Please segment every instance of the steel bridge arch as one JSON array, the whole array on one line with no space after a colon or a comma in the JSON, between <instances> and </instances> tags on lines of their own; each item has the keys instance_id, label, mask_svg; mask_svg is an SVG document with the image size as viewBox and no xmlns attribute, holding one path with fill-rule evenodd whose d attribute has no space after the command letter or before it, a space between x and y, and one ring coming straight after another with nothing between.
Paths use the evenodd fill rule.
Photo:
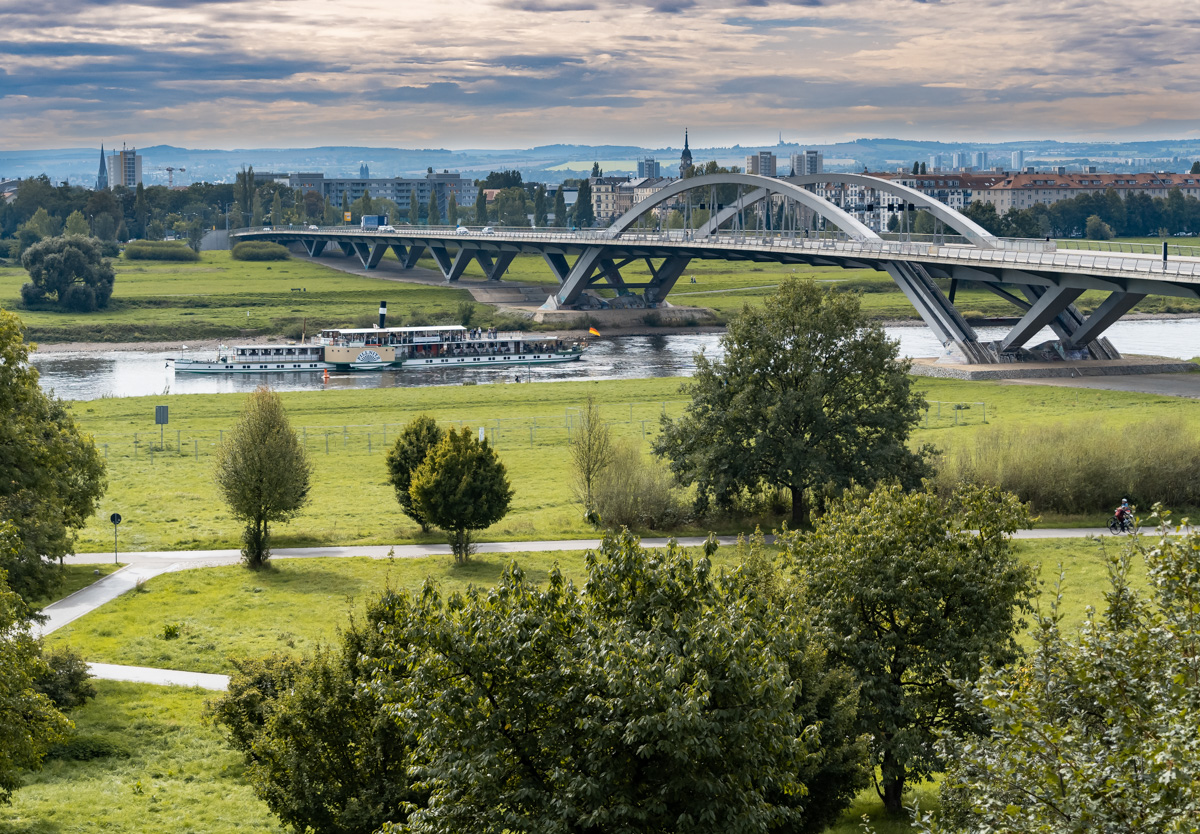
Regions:
<instances>
[{"instance_id":1,"label":"steel bridge arch","mask_svg":"<svg viewBox=\"0 0 1200 834\"><path fill-rule=\"evenodd\" d=\"M804 186L826 183L857 185L904 198L910 203L927 210L943 223L961 234L978 247L997 248L1000 240L984 228L949 206L915 189L893 181L861 174L843 173L821 173L786 178L784 181Z\"/></svg>"},{"instance_id":2,"label":"steel bridge arch","mask_svg":"<svg viewBox=\"0 0 1200 834\"><path fill-rule=\"evenodd\" d=\"M746 185L759 189L763 192L754 202L765 197L768 192L789 197L834 223L851 238L858 240L881 240L880 236L852 215L835 205L789 180L781 180L753 174L732 173L705 175L679 180L638 203L618 218L605 232L605 237L611 239L618 238L633 225L645 212L690 190L719 185ZM743 196L732 209L725 209L727 219L741 207L751 204ZM698 231L702 234L711 234L717 227L711 222Z\"/></svg>"}]
</instances>

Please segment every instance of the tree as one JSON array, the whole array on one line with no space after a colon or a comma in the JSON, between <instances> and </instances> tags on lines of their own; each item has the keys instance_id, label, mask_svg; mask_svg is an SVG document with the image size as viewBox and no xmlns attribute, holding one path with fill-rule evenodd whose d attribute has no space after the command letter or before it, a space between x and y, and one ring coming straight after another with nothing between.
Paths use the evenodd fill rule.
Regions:
<instances>
[{"instance_id":1,"label":"tree","mask_svg":"<svg viewBox=\"0 0 1200 834\"><path fill-rule=\"evenodd\" d=\"M523 184L523 179L520 171L515 169L500 171L491 171L481 183L477 181L477 185L481 188L486 189L500 189L516 187L521 187Z\"/></svg>"},{"instance_id":2,"label":"tree","mask_svg":"<svg viewBox=\"0 0 1200 834\"><path fill-rule=\"evenodd\" d=\"M465 564L473 553L472 532L489 527L503 518L507 513L513 494L503 465L487 442L475 439L470 428L464 427L458 432L451 428L413 473L409 492L420 513L430 522L448 532L456 563Z\"/></svg>"},{"instance_id":3,"label":"tree","mask_svg":"<svg viewBox=\"0 0 1200 834\"><path fill-rule=\"evenodd\" d=\"M574 208L575 218L575 225L580 228L587 228L593 225L595 221L594 209L592 205L592 193L590 181L584 178L580 183Z\"/></svg>"},{"instance_id":4,"label":"tree","mask_svg":"<svg viewBox=\"0 0 1200 834\"><path fill-rule=\"evenodd\" d=\"M1085 234L1088 239L1095 240L1109 240L1113 238L1114 234L1112 228L1097 215L1092 215L1087 218L1085 230Z\"/></svg>"},{"instance_id":5,"label":"tree","mask_svg":"<svg viewBox=\"0 0 1200 834\"><path fill-rule=\"evenodd\" d=\"M907 362L898 359L898 344L887 339L880 326L864 317L856 294L827 292L811 281L787 278L761 308L746 307L731 322L721 341L726 355L717 361L698 354L696 374L682 388L693 400L678 421L664 416L655 452L668 458L679 482L698 485L698 504L703 510L711 500L728 509L742 490L756 491L767 485L791 490L793 525L807 524L810 506L807 491L820 495L856 484L868 485L895 478L915 486L929 471L927 448L913 453L906 444L924 406L923 396L913 390Z\"/></svg>"},{"instance_id":6,"label":"tree","mask_svg":"<svg viewBox=\"0 0 1200 834\"><path fill-rule=\"evenodd\" d=\"M91 235L91 230L86 219L80 211L75 210L67 219L64 225L64 236L82 236L86 237Z\"/></svg>"},{"instance_id":7,"label":"tree","mask_svg":"<svg viewBox=\"0 0 1200 834\"><path fill-rule=\"evenodd\" d=\"M110 262L104 259L99 241L91 237L70 236L45 239L28 248L22 256L22 264L29 273L31 281L22 286L21 295L26 304L52 303L63 309L81 312L91 312L107 306L113 290L114 272Z\"/></svg>"},{"instance_id":8,"label":"tree","mask_svg":"<svg viewBox=\"0 0 1200 834\"><path fill-rule=\"evenodd\" d=\"M419 524L423 532L430 532L430 524L411 495L410 490L414 473L426 459L430 451L442 441L444 433L433 417L421 415L407 424L386 456L386 463L389 474L389 481L395 488L398 501L404 514Z\"/></svg>"},{"instance_id":9,"label":"tree","mask_svg":"<svg viewBox=\"0 0 1200 834\"><path fill-rule=\"evenodd\" d=\"M556 190L555 194L553 210L554 214L554 223L556 227L565 227L567 222L567 212L565 200L564 188L560 185Z\"/></svg>"},{"instance_id":10,"label":"tree","mask_svg":"<svg viewBox=\"0 0 1200 834\"><path fill-rule=\"evenodd\" d=\"M241 171L236 174L234 189L234 197L244 222L245 216L251 213L253 197L255 193L255 181L253 167L243 167Z\"/></svg>"},{"instance_id":11,"label":"tree","mask_svg":"<svg viewBox=\"0 0 1200 834\"><path fill-rule=\"evenodd\" d=\"M1194 175L1200 174L1200 160L1196 160L1191 166L1190 173Z\"/></svg>"},{"instance_id":12,"label":"tree","mask_svg":"<svg viewBox=\"0 0 1200 834\"><path fill-rule=\"evenodd\" d=\"M241 417L224 442L218 447L214 478L234 517L245 522L242 555L247 566L256 569L264 567L270 555L270 524L289 521L308 503L312 468L305 451L287 418L280 396L264 386L249 395Z\"/></svg>"},{"instance_id":13,"label":"tree","mask_svg":"<svg viewBox=\"0 0 1200 834\"><path fill-rule=\"evenodd\" d=\"M547 197L544 185L539 184L534 193L533 208L533 225L540 228L547 226Z\"/></svg>"},{"instance_id":14,"label":"tree","mask_svg":"<svg viewBox=\"0 0 1200 834\"><path fill-rule=\"evenodd\" d=\"M251 204L251 216L250 223L251 227L261 227L264 223L264 210L262 202L262 196L260 192L256 191L253 196Z\"/></svg>"},{"instance_id":15,"label":"tree","mask_svg":"<svg viewBox=\"0 0 1200 834\"><path fill-rule=\"evenodd\" d=\"M478 188L474 209L476 225L482 226L487 224L487 215L486 194L483 188Z\"/></svg>"},{"instance_id":16,"label":"tree","mask_svg":"<svg viewBox=\"0 0 1200 834\"><path fill-rule=\"evenodd\" d=\"M427 211L427 221L428 225L432 226L441 225L441 220L440 209L438 196L436 188L431 188Z\"/></svg>"},{"instance_id":17,"label":"tree","mask_svg":"<svg viewBox=\"0 0 1200 834\"><path fill-rule=\"evenodd\" d=\"M24 769L38 769L48 747L63 737L72 726L47 696L37 691L36 681L48 671L40 656L40 646L29 629L29 612L22 597L9 588L6 572L0 567L0 670L0 740L0 803L8 803L14 790L20 787ZM8 562L17 549L14 532L6 522L0 525L0 554Z\"/></svg>"},{"instance_id":18,"label":"tree","mask_svg":"<svg viewBox=\"0 0 1200 834\"><path fill-rule=\"evenodd\" d=\"M448 225L454 226L458 226L459 222L459 215L456 195L452 190L448 196L447 211L447 219Z\"/></svg>"},{"instance_id":19,"label":"tree","mask_svg":"<svg viewBox=\"0 0 1200 834\"><path fill-rule=\"evenodd\" d=\"M810 605L833 660L853 669L862 688L857 729L872 736L872 765L880 770L881 797L889 813L901 813L904 787L912 780L921 780L944 767L934 744L939 732L986 733L981 713L955 700L955 682L977 680L988 666L1005 666L1021 655L1015 637L1035 592L1035 574L1013 554L1009 538L1015 530L1030 527L1028 511L1016 497L994 488L967 487L945 500L930 490L906 493L897 485L884 485L869 494L850 495L833 504L815 531L786 541L786 554L795 560L800 596Z\"/></svg>"},{"instance_id":20,"label":"tree","mask_svg":"<svg viewBox=\"0 0 1200 834\"><path fill-rule=\"evenodd\" d=\"M919 175L919 162L914 161L911 173L913 175Z\"/></svg>"},{"instance_id":21,"label":"tree","mask_svg":"<svg viewBox=\"0 0 1200 834\"><path fill-rule=\"evenodd\" d=\"M599 406L593 396L589 395L578 415L578 420L569 442L569 452L573 473L576 500L584 506L585 517L592 519L595 508L595 493L597 483L604 470L612 463L614 452L609 426L602 419Z\"/></svg>"},{"instance_id":22,"label":"tree","mask_svg":"<svg viewBox=\"0 0 1200 834\"><path fill-rule=\"evenodd\" d=\"M285 222L283 212L282 200L279 191L276 191L272 200L271 217L271 225L281 225Z\"/></svg>"},{"instance_id":23,"label":"tree","mask_svg":"<svg viewBox=\"0 0 1200 834\"><path fill-rule=\"evenodd\" d=\"M603 171L599 165L598 161L595 161L592 167L590 176L596 178L603 176Z\"/></svg>"},{"instance_id":24,"label":"tree","mask_svg":"<svg viewBox=\"0 0 1200 834\"><path fill-rule=\"evenodd\" d=\"M474 588L445 600L433 587L387 595L381 602L382 652L369 660L388 675L375 685L387 710L415 730L410 778L432 791L427 803L384 831L429 834L487 830L589 832L819 832L834 820L864 782L862 743L851 733L856 693L847 672L829 667L795 600L774 601L737 575L717 580L706 557L693 558L674 545L661 552L645 551L626 533L588 554L588 581L580 592L555 569L540 587L511 565L491 592Z\"/></svg>"},{"instance_id":25,"label":"tree","mask_svg":"<svg viewBox=\"0 0 1200 834\"><path fill-rule=\"evenodd\" d=\"M514 226L529 227L529 222L526 193L523 188L502 189L494 200L492 208L498 223L507 226Z\"/></svg>"},{"instance_id":26,"label":"tree","mask_svg":"<svg viewBox=\"0 0 1200 834\"><path fill-rule=\"evenodd\" d=\"M919 175L923 175L927 174L927 168L925 162L920 163Z\"/></svg>"},{"instance_id":27,"label":"tree","mask_svg":"<svg viewBox=\"0 0 1200 834\"><path fill-rule=\"evenodd\" d=\"M206 718L224 727L230 744L245 756L250 786L286 826L319 834L367 834L389 821L404 822L406 802L424 806L428 792L412 788L406 774L411 744L409 727L384 711L372 690L373 665L365 658L379 656L380 605L369 607L365 624L352 623L341 635L340 647L318 649L312 657L301 660L285 654L235 659L228 692L206 706Z\"/></svg>"},{"instance_id":28,"label":"tree","mask_svg":"<svg viewBox=\"0 0 1200 834\"><path fill-rule=\"evenodd\" d=\"M1078 631L1063 622L1061 568L1055 603L1035 622L1033 655L1017 667L995 668L977 682L960 687L960 700L985 715L990 733L982 737L953 734L945 739L944 754L952 763L941 788L943 812L917 827L924 832L975 834L999 830L1016 834L1067 834L1071 832L1195 831L1200 812L1200 749L1196 744L1200 696L1200 609L1196 603L1196 577L1200 575L1200 535L1185 525L1180 531L1163 512L1157 538L1135 536L1122 550L1106 554L1110 578L1103 611L1090 611ZM1144 560L1148 581L1130 577L1137 558Z\"/></svg>"}]
</instances>

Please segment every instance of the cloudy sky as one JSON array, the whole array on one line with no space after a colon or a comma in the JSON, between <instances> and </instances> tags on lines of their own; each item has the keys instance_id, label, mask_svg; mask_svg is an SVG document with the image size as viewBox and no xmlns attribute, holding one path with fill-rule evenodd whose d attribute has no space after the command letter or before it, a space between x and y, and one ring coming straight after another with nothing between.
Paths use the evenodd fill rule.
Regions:
<instances>
[{"instance_id":1,"label":"cloudy sky","mask_svg":"<svg viewBox=\"0 0 1200 834\"><path fill-rule=\"evenodd\" d=\"M406 147L522 147L553 143L676 145L685 124L703 145L770 143L781 133L790 141L834 141L863 135L987 142L1018 138L1115 139L1200 136L1200 3L1195 0L453 0L143 0L58 0L46 3L0 0L0 147L9 149L157 143L215 148L343 144Z\"/></svg>"}]
</instances>

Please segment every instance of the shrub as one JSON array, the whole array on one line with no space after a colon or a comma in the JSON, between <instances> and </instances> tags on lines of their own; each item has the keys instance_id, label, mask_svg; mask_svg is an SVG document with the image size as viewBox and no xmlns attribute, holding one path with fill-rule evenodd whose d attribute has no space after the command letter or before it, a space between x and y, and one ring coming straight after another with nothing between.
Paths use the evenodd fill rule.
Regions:
<instances>
[{"instance_id":1,"label":"shrub","mask_svg":"<svg viewBox=\"0 0 1200 834\"><path fill-rule=\"evenodd\" d=\"M162 241L136 241L125 245L125 260L144 260L194 262L200 260L200 255L181 243Z\"/></svg>"},{"instance_id":2,"label":"shrub","mask_svg":"<svg viewBox=\"0 0 1200 834\"><path fill-rule=\"evenodd\" d=\"M1136 505L1148 507L1157 502L1179 507L1200 507L1200 444L1192 427L1181 418L1162 417L1124 426L1106 425L1102 420L1076 421L1064 426L1031 426L987 427L976 434L972 443L944 450L938 462L937 484L945 492L960 482L996 485L1030 503L1035 512L1082 513L1110 510L1124 496Z\"/></svg>"},{"instance_id":3,"label":"shrub","mask_svg":"<svg viewBox=\"0 0 1200 834\"><path fill-rule=\"evenodd\" d=\"M285 260L289 258L290 254L286 247L279 244L263 241L243 241L234 246L231 253L232 259L246 261L268 261Z\"/></svg>"},{"instance_id":4,"label":"shrub","mask_svg":"<svg viewBox=\"0 0 1200 834\"><path fill-rule=\"evenodd\" d=\"M30 275L30 282L22 285L21 294L24 303L31 307L47 303L76 312L90 312L106 307L113 291L114 273L110 262L104 259L100 240L95 238L79 236L64 236L41 240L24 251L21 262Z\"/></svg>"},{"instance_id":5,"label":"shrub","mask_svg":"<svg viewBox=\"0 0 1200 834\"><path fill-rule=\"evenodd\" d=\"M656 459L646 457L635 441L626 440L615 444L611 462L598 476L595 497L595 507L604 526L614 528L619 527L665 529L676 525L687 516L687 504L667 468Z\"/></svg>"},{"instance_id":6,"label":"shrub","mask_svg":"<svg viewBox=\"0 0 1200 834\"><path fill-rule=\"evenodd\" d=\"M43 657L47 667L45 672L37 677L34 682L34 689L51 699L60 710L66 711L82 705L97 694L89 679L92 677L86 662L81 655L68 646L61 649L45 651Z\"/></svg>"}]
</instances>

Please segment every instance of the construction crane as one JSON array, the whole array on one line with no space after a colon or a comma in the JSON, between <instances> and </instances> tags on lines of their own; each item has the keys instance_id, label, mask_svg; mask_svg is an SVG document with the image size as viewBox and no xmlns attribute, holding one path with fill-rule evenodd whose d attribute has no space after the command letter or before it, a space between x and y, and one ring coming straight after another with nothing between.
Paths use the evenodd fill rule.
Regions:
<instances>
[{"instance_id":1,"label":"construction crane","mask_svg":"<svg viewBox=\"0 0 1200 834\"><path fill-rule=\"evenodd\" d=\"M164 171L168 172L168 187L173 189L173 174L175 171L186 172L186 167L163 166L155 170Z\"/></svg>"}]
</instances>

